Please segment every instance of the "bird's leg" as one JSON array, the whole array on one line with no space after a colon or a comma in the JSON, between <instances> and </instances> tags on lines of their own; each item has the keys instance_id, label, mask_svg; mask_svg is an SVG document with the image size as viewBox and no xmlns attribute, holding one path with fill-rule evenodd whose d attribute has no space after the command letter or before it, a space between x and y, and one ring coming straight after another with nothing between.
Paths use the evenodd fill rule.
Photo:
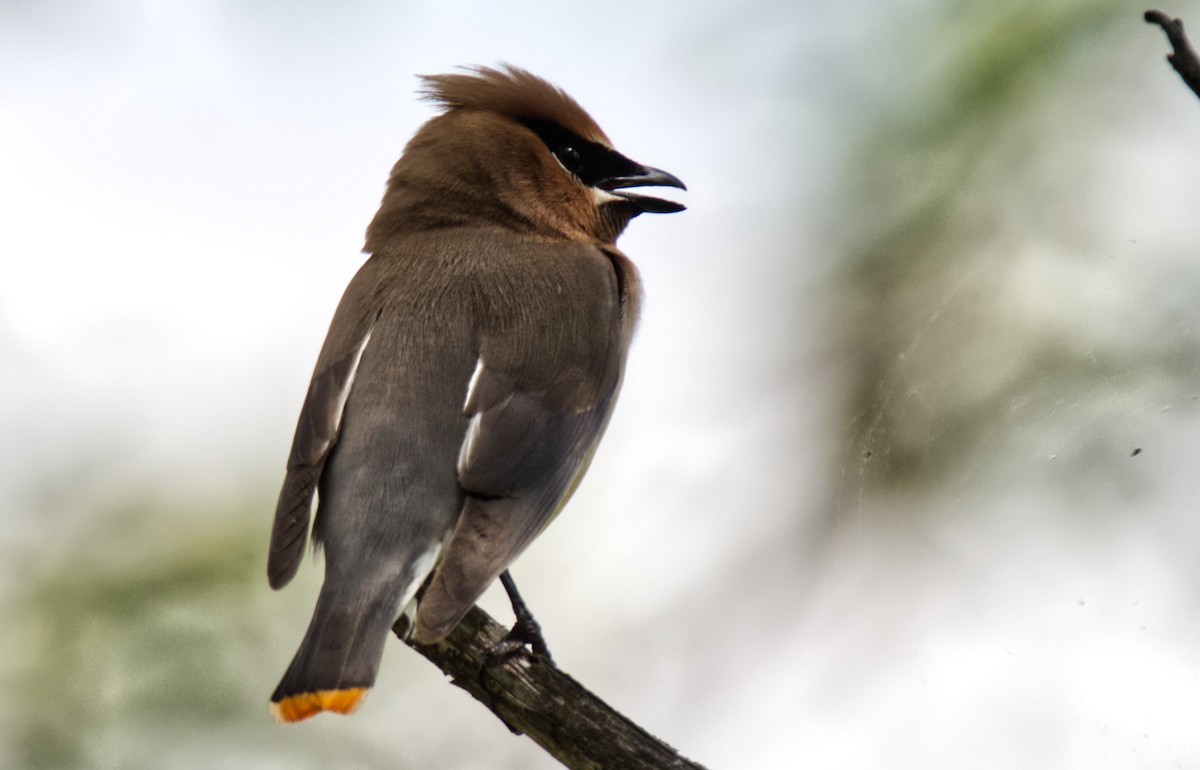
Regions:
<instances>
[{"instance_id":1,"label":"bird's leg","mask_svg":"<svg viewBox=\"0 0 1200 770\"><path fill-rule=\"evenodd\" d=\"M505 570L500 577L501 582L510 600L515 616L515 622L505 639L529 645L532 651L550 663L554 662L543 637L540 625L535 619L522 598L509 571Z\"/></svg>"},{"instance_id":2,"label":"bird's leg","mask_svg":"<svg viewBox=\"0 0 1200 770\"><path fill-rule=\"evenodd\" d=\"M510 600L516 620L510 631L495 647L489 657L495 662L508 657L528 644L534 653L549 663L554 663L543 637L540 626L531 613L518 591L509 571L505 570L500 576L500 580Z\"/></svg>"},{"instance_id":3,"label":"bird's leg","mask_svg":"<svg viewBox=\"0 0 1200 770\"><path fill-rule=\"evenodd\" d=\"M506 569L499 577L510 599L516 619L513 626L507 635L495 643L479 672L479 682L490 699L489 670L494 666L500 665L528 645L536 655L540 656L548 663L553 663L550 653L542 636L540 627L520 595L510 574ZM510 724L496 707L493 700L492 710L510 730L513 734L522 735L522 731Z\"/></svg>"}]
</instances>

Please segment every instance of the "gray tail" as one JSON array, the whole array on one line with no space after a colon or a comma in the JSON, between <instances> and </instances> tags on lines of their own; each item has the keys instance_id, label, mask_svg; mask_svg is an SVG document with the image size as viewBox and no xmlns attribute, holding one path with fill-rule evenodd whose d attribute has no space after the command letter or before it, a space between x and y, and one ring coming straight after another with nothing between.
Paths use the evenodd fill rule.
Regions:
<instances>
[{"instance_id":1,"label":"gray tail","mask_svg":"<svg viewBox=\"0 0 1200 770\"><path fill-rule=\"evenodd\" d=\"M296 722L326 710L341 713L351 713L374 683L384 647L397 611L398 596L377 586L349 591L346 587L332 588L328 579L322 589L307 632L293 660L271 697L271 713L280 722Z\"/></svg>"}]
</instances>

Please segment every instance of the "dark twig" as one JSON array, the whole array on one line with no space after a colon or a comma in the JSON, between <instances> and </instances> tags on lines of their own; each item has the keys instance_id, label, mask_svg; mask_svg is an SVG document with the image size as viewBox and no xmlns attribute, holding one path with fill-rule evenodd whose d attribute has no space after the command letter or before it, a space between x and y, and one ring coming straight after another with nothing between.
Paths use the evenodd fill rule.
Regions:
<instances>
[{"instance_id":1,"label":"dark twig","mask_svg":"<svg viewBox=\"0 0 1200 770\"><path fill-rule=\"evenodd\" d=\"M1144 13L1145 22L1161 26L1174 50L1172 54L1167 55L1166 59L1195 94L1200 98L1200 60L1185 35L1182 21L1176 18L1172 18L1157 10L1151 10Z\"/></svg>"},{"instance_id":2,"label":"dark twig","mask_svg":"<svg viewBox=\"0 0 1200 770\"><path fill-rule=\"evenodd\" d=\"M485 677L480 675L497 645L509 632L475 606L443 642L432 645L409 644L451 677L454 684L463 689L495 713L511 729L524 733L568 768L594 770L617 768L624 770L703 770L702 766L687 759L600 700L588 690L544 658L522 651L490 666Z\"/></svg>"}]
</instances>

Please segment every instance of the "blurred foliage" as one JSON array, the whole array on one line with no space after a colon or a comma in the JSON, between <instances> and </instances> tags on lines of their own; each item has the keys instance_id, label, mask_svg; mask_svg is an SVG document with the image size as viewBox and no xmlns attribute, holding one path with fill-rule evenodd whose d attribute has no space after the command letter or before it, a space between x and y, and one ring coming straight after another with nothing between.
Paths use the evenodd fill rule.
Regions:
<instances>
[{"instance_id":1,"label":"blurred foliage","mask_svg":"<svg viewBox=\"0 0 1200 770\"><path fill-rule=\"evenodd\" d=\"M288 733L266 717L266 697L285 662L271 643L285 611L303 616L304 591L274 595L266 587L264 564L266 500L256 498L242 510L195 511L154 499L128 503L110 511L98 511L86 531L63 538L13 570L23 578L4 598L7 633L14 637L0 669L6 697L1 755L11 754L17 766L31 768L158 768L191 764L185 757L226 757L215 765L254 765L247 757L322 758L335 767L366 761L365 751L351 740L320 740L309 731Z\"/></svg>"},{"instance_id":2,"label":"blurred foliage","mask_svg":"<svg viewBox=\"0 0 1200 770\"><path fill-rule=\"evenodd\" d=\"M1049 405L1076 407L1081 399L1102 411L1111 392L1178 387L1197 375L1200 346L1193 334L1164 340L1158 329L1172 322L1166 316L1110 336L1097 320L1105 309L1080 302L1098 260L1088 260L1089 238L1102 229L1094 212L1083 210L1087 179L1078 179L1059 190L1069 194L1047 201L1039 176L1051 175L1053 159L1067 146L1092 146L1097 127L1079 121L1077 93L1094 93L1115 30L1125 39L1141 20L1116 0L1056 0L997 4L954 2L941 7L941 17L905 42L925 52L911 57L915 69L891 81L895 113L870 126L854 150L848 202L837 224L847 244L834 301L836 329L847 363L843 495L911 490L942 483L986 440L1009 426L1045 421ZM1071 309L1083 304L1089 317L1070 319Z\"/></svg>"}]
</instances>

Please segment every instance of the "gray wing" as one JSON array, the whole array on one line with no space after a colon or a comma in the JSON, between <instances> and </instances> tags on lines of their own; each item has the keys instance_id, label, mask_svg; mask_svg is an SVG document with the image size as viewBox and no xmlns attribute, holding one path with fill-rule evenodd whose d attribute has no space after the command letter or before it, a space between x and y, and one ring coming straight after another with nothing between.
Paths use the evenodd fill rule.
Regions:
<instances>
[{"instance_id":1,"label":"gray wing","mask_svg":"<svg viewBox=\"0 0 1200 770\"><path fill-rule=\"evenodd\" d=\"M268 580L272 588L282 588L296 575L307 539L313 500L330 450L336 441L343 413L362 356L370 340L374 315L368 301L375 278L374 264L368 260L347 289L332 322L301 410L273 523L268 558Z\"/></svg>"},{"instance_id":2,"label":"gray wing","mask_svg":"<svg viewBox=\"0 0 1200 770\"><path fill-rule=\"evenodd\" d=\"M566 502L586 467L607 423L616 390L615 384L592 403L580 406L557 403L549 391L527 392L518 389L510 378L488 368L481 357L470 386L464 411L471 419L458 461L459 483L466 493L482 502L509 500L520 502L520 514L504 521L503 536L493 536L491 540L510 544L502 550L512 558L539 533Z\"/></svg>"},{"instance_id":3,"label":"gray wing","mask_svg":"<svg viewBox=\"0 0 1200 770\"><path fill-rule=\"evenodd\" d=\"M580 480L607 425L619 389L627 341L622 332L622 312L611 267L605 262L584 262L577 274L560 272L563 282L580 281L579 291L566 293L574 298L569 308L548 299L523 297L527 317L516 329L481 340L481 353L468 387L464 410L469 422L457 463L458 481L466 496L457 523L418 605L414 635L419 642L435 641L447 634L493 580L511 563L562 508Z\"/></svg>"},{"instance_id":4,"label":"gray wing","mask_svg":"<svg viewBox=\"0 0 1200 770\"><path fill-rule=\"evenodd\" d=\"M459 482L466 494L460 517L440 563L419 603L414 636L424 644L444 637L498 575L524 550L565 504L585 472L607 424L616 395L616 384L606 395L581 410L564 409L545 392L526 392L512 388L507 377L489 370L480 360L467 403L470 425L459 457Z\"/></svg>"}]
</instances>

